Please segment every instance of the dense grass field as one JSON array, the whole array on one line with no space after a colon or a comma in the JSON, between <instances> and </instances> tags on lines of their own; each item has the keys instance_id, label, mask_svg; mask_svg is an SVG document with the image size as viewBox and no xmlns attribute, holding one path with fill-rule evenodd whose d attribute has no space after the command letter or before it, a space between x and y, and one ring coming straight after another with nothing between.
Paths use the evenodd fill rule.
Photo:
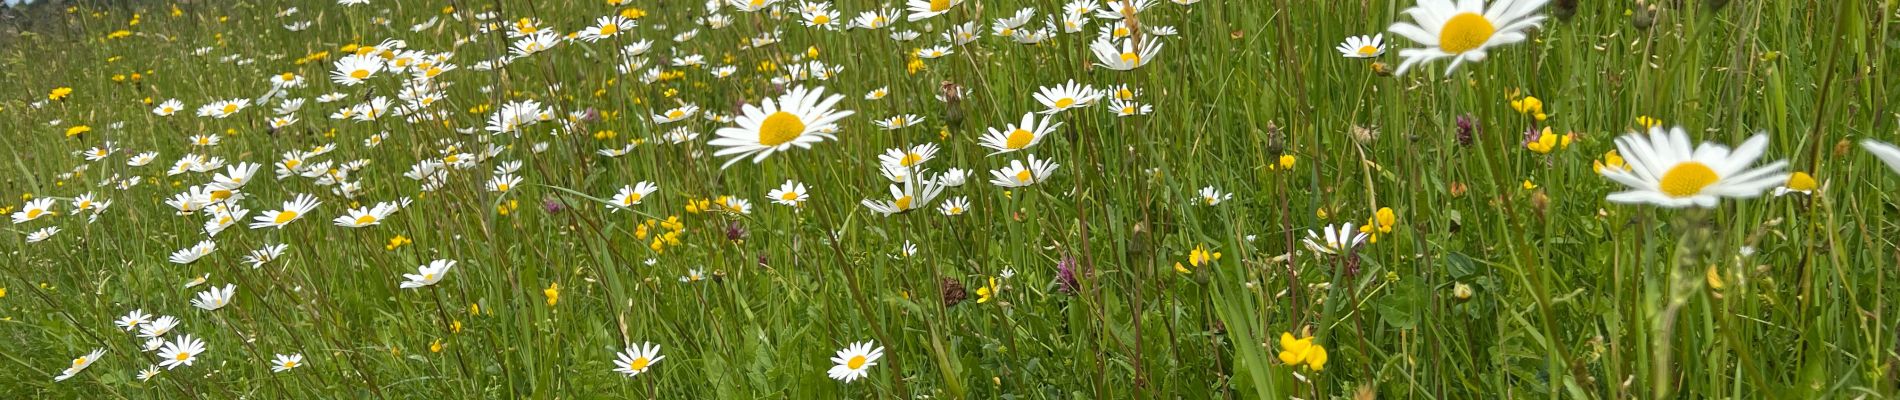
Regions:
<instances>
[{"instance_id":1,"label":"dense grass field","mask_svg":"<svg viewBox=\"0 0 1900 400\"><path fill-rule=\"evenodd\" d=\"M0 398L409 398L1032 399L1893 398L1900 395L1897 171L1881 143L1900 140L1895 1L1257 0L788 1L528 0L45 1L0 10L0 213L11 217L0 241Z\"/></svg>"}]
</instances>

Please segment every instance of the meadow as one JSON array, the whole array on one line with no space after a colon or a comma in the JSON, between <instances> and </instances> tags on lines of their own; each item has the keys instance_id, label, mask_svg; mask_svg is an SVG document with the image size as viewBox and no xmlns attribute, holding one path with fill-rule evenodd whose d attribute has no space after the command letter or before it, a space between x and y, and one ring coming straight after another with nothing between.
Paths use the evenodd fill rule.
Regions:
<instances>
[{"instance_id":1,"label":"meadow","mask_svg":"<svg viewBox=\"0 0 1900 400\"><path fill-rule=\"evenodd\" d=\"M1900 8L1891 0L1726 1L1428 0L711 0L168 0L164 1L48 0L0 8L0 214L0 391L8 398L355 398L1034 399L1895 398L1900 390L1900 312L1894 305L1900 182L1900 76Z\"/></svg>"}]
</instances>

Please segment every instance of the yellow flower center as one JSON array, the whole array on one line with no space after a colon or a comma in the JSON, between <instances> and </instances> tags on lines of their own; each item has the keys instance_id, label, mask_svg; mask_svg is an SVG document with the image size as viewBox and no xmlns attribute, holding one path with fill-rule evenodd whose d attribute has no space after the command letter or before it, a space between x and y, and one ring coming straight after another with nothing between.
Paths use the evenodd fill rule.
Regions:
<instances>
[{"instance_id":1,"label":"yellow flower center","mask_svg":"<svg viewBox=\"0 0 1900 400\"><path fill-rule=\"evenodd\" d=\"M1801 191L1811 191L1818 187L1816 180L1810 175L1804 172L1795 172L1789 179L1786 185L1789 189Z\"/></svg>"},{"instance_id":2,"label":"yellow flower center","mask_svg":"<svg viewBox=\"0 0 1900 400\"><path fill-rule=\"evenodd\" d=\"M274 223L280 225L285 224L297 218L298 216L297 212L289 210L284 210L278 214L278 216L274 219Z\"/></svg>"},{"instance_id":3,"label":"yellow flower center","mask_svg":"<svg viewBox=\"0 0 1900 400\"><path fill-rule=\"evenodd\" d=\"M1028 169L1020 170L1016 175L1016 179L1020 182L1029 182L1033 176L1032 171Z\"/></svg>"},{"instance_id":4,"label":"yellow flower center","mask_svg":"<svg viewBox=\"0 0 1900 400\"><path fill-rule=\"evenodd\" d=\"M431 273L430 274L426 274L423 276L423 280L426 281L434 280L435 278L435 274Z\"/></svg>"},{"instance_id":5,"label":"yellow flower center","mask_svg":"<svg viewBox=\"0 0 1900 400\"><path fill-rule=\"evenodd\" d=\"M74 366L78 366L86 363L87 359L86 357L81 357L74 360L73 363Z\"/></svg>"},{"instance_id":6,"label":"yellow flower center","mask_svg":"<svg viewBox=\"0 0 1900 400\"><path fill-rule=\"evenodd\" d=\"M676 110L670 110L667 115L667 119L677 119L683 117L683 112L680 110L674 109Z\"/></svg>"},{"instance_id":7,"label":"yellow flower center","mask_svg":"<svg viewBox=\"0 0 1900 400\"><path fill-rule=\"evenodd\" d=\"M296 77L294 73L286 72L281 75L281 80L288 82L292 80Z\"/></svg>"},{"instance_id":8,"label":"yellow flower center","mask_svg":"<svg viewBox=\"0 0 1900 400\"><path fill-rule=\"evenodd\" d=\"M906 195L896 200L894 204L898 210L906 210L910 209L913 201L913 197Z\"/></svg>"},{"instance_id":9,"label":"yellow flower center","mask_svg":"<svg viewBox=\"0 0 1900 400\"><path fill-rule=\"evenodd\" d=\"M1125 26L1121 26L1116 28L1112 31L1113 36L1117 38L1126 36L1130 35L1128 30Z\"/></svg>"},{"instance_id":10,"label":"yellow flower center","mask_svg":"<svg viewBox=\"0 0 1900 400\"><path fill-rule=\"evenodd\" d=\"M1365 56L1369 56L1377 52L1377 47L1370 45L1365 45L1358 49L1357 52L1360 55Z\"/></svg>"},{"instance_id":11,"label":"yellow flower center","mask_svg":"<svg viewBox=\"0 0 1900 400\"><path fill-rule=\"evenodd\" d=\"M370 73L367 69L358 69L350 73L350 76L354 79L359 79L357 80L365 79L369 77Z\"/></svg>"},{"instance_id":12,"label":"yellow flower center","mask_svg":"<svg viewBox=\"0 0 1900 400\"><path fill-rule=\"evenodd\" d=\"M930 5L930 10L933 12L941 12L947 10L951 5L951 0L931 0Z\"/></svg>"},{"instance_id":13,"label":"yellow flower center","mask_svg":"<svg viewBox=\"0 0 1900 400\"><path fill-rule=\"evenodd\" d=\"M778 146L792 141L804 133L806 126L799 117L789 112L780 111L766 117L759 126L759 144L766 146Z\"/></svg>"},{"instance_id":14,"label":"yellow flower center","mask_svg":"<svg viewBox=\"0 0 1900 400\"><path fill-rule=\"evenodd\" d=\"M365 225L376 222L377 218L372 215L365 215L360 217L355 220L355 224L360 225Z\"/></svg>"},{"instance_id":15,"label":"yellow flower center","mask_svg":"<svg viewBox=\"0 0 1900 400\"><path fill-rule=\"evenodd\" d=\"M1705 188L1717 182L1720 178L1714 170L1704 164L1693 161L1688 161L1677 165L1666 172L1659 181L1659 189L1670 197L1679 198L1697 195Z\"/></svg>"},{"instance_id":16,"label":"yellow flower center","mask_svg":"<svg viewBox=\"0 0 1900 400\"><path fill-rule=\"evenodd\" d=\"M238 111L238 105L234 104L227 104L222 108L222 112L226 114L234 113Z\"/></svg>"},{"instance_id":17,"label":"yellow flower center","mask_svg":"<svg viewBox=\"0 0 1900 400\"><path fill-rule=\"evenodd\" d=\"M1027 147L1035 137L1034 133L1025 129L1017 129L1008 136L1005 144L1008 149L1021 149Z\"/></svg>"},{"instance_id":18,"label":"yellow flower center","mask_svg":"<svg viewBox=\"0 0 1900 400\"><path fill-rule=\"evenodd\" d=\"M812 22L815 24L822 25L828 24L831 20L831 16L820 14L812 18Z\"/></svg>"},{"instance_id":19,"label":"yellow flower center","mask_svg":"<svg viewBox=\"0 0 1900 400\"><path fill-rule=\"evenodd\" d=\"M233 192L229 190L217 190L210 193L213 200L222 200L228 198L232 196Z\"/></svg>"},{"instance_id":20,"label":"yellow flower center","mask_svg":"<svg viewBox=\"0 0 1900 400\"><path fill-rule=\"evenodd\" d=\"M848 360L846 366L849 368L854 370L862 368L868 361L865 356L861 355L857 355Z\"/></svg>"},{"instance_id":21,"label":"yellow flower center","mask_svg":"<svg viewBox=\"0 0 1900 400\"><path fill-rule=\"evenodd\" d=\"M921 155L914 153L907 153L905 157L900 160L900 164L904 166L913 166L923 161L923 157Z\"/></svg>"},{"instance_id":22,"label":"yellow flower center","mask_svg":"<svg viewBox=\"0 0 1900 400\"><path fill-rule=\"evenodd\" d=\"M609 24L601 25L599 32L599 36L610 36L615 34L619 31L619 27L615 24Z\"/></svg>"},{"instance_id":23,"label":"yellow flower center","mask_svg":"<svg viewBox=\"0 0 1900 400\"><path fill-rule=\"evenodd\" d=\"M960 207L954 207L954 206L949 209L949 213L952 214L961 214L964 210Z\"/></svg>"},{"instance_id":24,"label":"yellow flower center","mask_svg":"<svg viewBox=\"0 0 1900 400\"><path fill-rule=\"evenodd\" d=\"M179 352L174 358L178 361L184 361L190 358L190 354L186 352Z\"/></svg>"},{"instance_id":25,"label":"yellow flower center","mask_svg":"<svg viewBox=\"0 0 1900 400\"><path fill-rule=\"evenodd\" d=\"M1459 54L1479 48L1491 38L1495 32L1496 27L1488 19L1477 13L1466 12L1454 16L1447 21L1441 29L1439 37L1439 45L1444 52L1452 54Z\"/></svg>"},{"instance_id":26,"label":"yellow flower center","mask_svg":"<svg viewBox=\"0 0 1900 400\"><path fill-rule=\"evenodd\" d=\"M1074 98L1062 98L1054 103L1054 108L1067 108L1075 105L1076 101Z\"/></svg>"},{"instance_id":27,"label":"yellow flower center","mask_svg":"<svg viewBox=\"0 0 1900 400\"><path fill-rule=\"evenodd\" d=\"M31 218L36 218L43 214L44 211L39 209L27 210L26 216L30 219Z\"/></svg>"},{"instance_id":28,"label":"yellow flower center","mask_svg":"<svg viewBox=\"0 0 1900 400\"><path fill-rule=\"evenodd\" d=\"M1120 59L1126 63L1139 63L1141 58L1139 54L1131 52L1127 52L1120 55Z\"/></svg>"},{"instance_id":29,"label":"yellow flower center","mask_svg":"<svg viewBox=\"0 0 1900 400\"><path fill-rule=\"evenodd\" d=\"M286 361L283 363L283 367L287 369L289 368L293 368L297 366L297 361Z\"/></svg>"},{"instance_id":30,"label":"yellow flower center","mask_svg":"<svg viewBox=\"0 0 1900 400\"><path fill-rule=\"evenodd\" d=\"M643 370L649 365L650 361L647 357L641 357L635 359L629 363L629 368L636 371Z\"/></svg>"},{"instance_id":31,"label":"yellow flower center","mask_svg":"<svg viewBox=\"0 0 1900 400\"><path fill-rule=\"evenodd\" d=\"M799 193L795 192L786 192L780 196L782 200L791 201L795 200L799 197Z\"/></svg>"}]
</instances>

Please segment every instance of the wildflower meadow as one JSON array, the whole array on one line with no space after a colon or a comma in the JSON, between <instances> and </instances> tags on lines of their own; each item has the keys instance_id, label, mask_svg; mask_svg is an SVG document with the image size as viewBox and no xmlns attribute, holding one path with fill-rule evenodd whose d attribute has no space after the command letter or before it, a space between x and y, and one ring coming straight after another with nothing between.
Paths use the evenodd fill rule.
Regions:
<instances>
[{"instance_id":1,"label":"wildflower meadow","mask_svg":"<svg viewBox=\"0 0 1900 400\"><path fill-rule=\"evenodd\" d=\"M654 399L1890 399L1900 390L1900 253L1900 146L1899 7L1894 0L19 0L0 8L0 305L0 399Z\"/></svg>"}]
</instances>

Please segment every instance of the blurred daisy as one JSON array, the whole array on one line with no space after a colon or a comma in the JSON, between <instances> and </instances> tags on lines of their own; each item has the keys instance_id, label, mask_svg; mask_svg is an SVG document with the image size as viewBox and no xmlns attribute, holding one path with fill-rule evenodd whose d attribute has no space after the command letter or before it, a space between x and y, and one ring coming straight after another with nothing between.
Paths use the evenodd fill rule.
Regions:
<instances>
[{"instance_id":1,"label":"blurred daisy","mask_svg":"<svg viewBox=\"0 0 1900 400\"><path fill-rule=\"evenodd\" d=\"M196 299L192 301L192 306L208 311L215 311L227 305L234 300L235 292L235 284L228 284L222 288L214 287L197 294Z\"/></svg>"},{"instance_id":2,"label":"blurred daisy","mask_svg":"<svg viewBox=\"0 0 1900 400\"><path fill-rule=\"evenodd\" d=\"M1884 164L1895 172L1900 174L1900 148L1890 144L1876 140L1869 139L1861 141L1861 146Z\"/></svg>"},{"instance_id":3,"label":"blurred daisy","mask_svg":"<svg viewBox=\"0 0 1900 400\"><path fill-rule=\"evenodd\" d=\"M1150 40L1138 44L1134 38L1122 39L1119 49L1110 38L1100 38L1091 44L1090 48L1098 61L1095 65L1113 70L1124 71L1135 69L1145 65L1153 59L1164 46L1161 42Z\"/></svg>"},{"instance_id":4,"label":"blurred daisy","mask_svg":"<svg viewBox=\"0 0 1900 400\"><path fill-rule=\"evenodd\" d=\"M831 360L836 365L829 370L828 374L831 378L846 382L850 382L866 376L868 368L877 365L876 361L882 357L884 348L880 346L873 348L874 343L868 342L854 343L847 347L839 350Z\"/></svg>"},{"instance_id":5,"label":"blurred daisy","mask_svg":"<svg viewBox=\"0 0 1900 400\"><path fill-rule=\"evenodd\" d=\"M1223 193L1213 186L1208 186L1200 189L1201 202L1206 205L1213 206L1227 200L1231 200L1233 196L1232 193Z\"/></svg>"},{"instance_id":6,"label":"blurred daisy","mask_svg":"<svg viewBox=\"0 0 1900 400\"><path fill-rule=\"evenodd\" d=\"M17 224L34 220L47 216L57 214L52 210L55 200L51 198L40 198L26 202L22 209L11 214L13 223Z\"/></svg>"},{"instance_id":7,"label":"blurred daisy","mask_svg":"<svg viewBox=\"0 0 1900 400\"><path fill-rule=\"evenodd\" d=\"M635 22L626 18L617 15L601 16L596 21L595 25L584 29L579 32L578 38L589 42L593 42L612 37L635 27Z\"/></svg>"},{"instance_id":8,"label":"blurred daisy","mask_svg":"<svg viewBox=\"0 0 1900 400\"><path fill-rule=\"evenodd\" d=\"M1325 226L1323 236L1318 232L1311 230L1307 230L1307 236L1303 241L1308 248L1316 252L1327 254L1338 254L1358 246L1367 239L1368 234L1354 229L1353 223L1348 222L1337 226Z\"/></svg>"},{"instance_id":9,"label":"blurred daisy","mask_svg":"<svg viewBox=\"0 0 1900 400\"><path fill-rule=\"evenodd\" d=\"M60 228L56 226L51 226L40 229L30 233L26 239L26 243L34 243L44 241L50 239L60 231Z\"/></svg>"},{"instance_id":10,"label":"blurred daisy","mask_svg":"<svg viewBox=\"0 0 1900 400\"><path fill-rule=\"evenodd\" d=\"M280 257L287 248L288 244L268 244L260 248L251 252L245 256L242 262L249 265L253 269L259 268L263 265Z\"/></svg>"},{"instance_id":11,"label":"blurred daisy","mask_svg":"<svg viewBox=\"0 0 1900 400\"><path fill-rule=\"evenodd\" d=\"M333 223L337 226L353 228L363 227L380 224L386 218L397 210L395 203L382 203L371 207L354 208L347 210L347 214L333 219Z\"/></svg>"},{"instance_id":12,"label":"blurred daisy","mask_svg":"<svg viewBox=\"0 0 1900 400\"><path fill-rule=\"evenodd\" d=\"M1124 117L1140 115L1145 115L1151 112L1153 108L1152 106L1131 101L1125 101L1119 98L1110 100L1110 106L1117 116Z\"/></svg>"},{"instance_id":13,"label":"blurred daisy","mask_svg":"<svg viewBox=\"0 0 1900 400\"><path fill-rule=\"evenodd\" d=\"M1404 10L1415 22L1395 22L1387 30L1427 47L1401 50L1399 54L1404 59L1393 74L1402 75L1417 64L1451 56L1454 60L1446 70L1447 77L1462 63L1481 61L1488 56L1488 48L1521 42L1526 39L1526 30L1540 26L1545 17L1541 15L1532 15L1549 0L1496 0L1486 9L1482 0L1459 0L1455 6L1451 0L1421 0L1419 5Z\"/></svg>"},{"instance_id":14,"label":"blurred daisy","mask_svg":"<svg viewBox=\"0 0 1900 400\"><path fill-rule=\"evenodd\" d=\"M995 150L990 155L994 155L1012 152L1029 148L1037 144L1056 128L1061 126L1062 122L1055 122L1053 117L1043 119L1039 125L1034 113L1025 113L1021 120L1018 124L1008 125L1003 132L993 128L989 128L988 133L980 139L981 146Z\"/></svg>"},{"instance_id":15,"label":"blurred daisy","mask_svg":"<svg viewBox=\"0 0 1900 400\"><path fill-rule=\"evenodd\" d=\"M442 279L446 274L456 263L456 261L439 259L433 261L426 265L419 266L416 274L402 274L406 280L400 284L400 287L405 289L420 288L434 285Z\"/></svg>"},{"instance_id":16,"label":"blurred daisy","mask_svg":"<svg viewBox=\"0 0 1900 400\"><path fill-rule=\"evenodd\" d=\"M253 223L248 226L252 229L267 228L281 228L286 225L297 220L314 209L320 204L315 197L305 194L298 194L293 200L284 202L281 210L268 211L255 218Z\"/></svg>"},{"instance_id":17,"label":"blurred daisy","mask_svg":"<svg viewBox=\"0 0 1900 400\"><path fill-rule=\"evenodd\" d=\"M1603 167L1602 175L1632 189L1608 195L1607 200L1618 203L1648 203L1670 208L1691 206L1714 207L1721 198L1751 198L1760 196L1763 191L1788 181L1789 174L1782 172L1787 161L1777 161L1761 167L1749 168L1762 154L1770 140L1765 133L1756 134L1732 151L1725 145L1704 142L1692 149L1687 133L1680 127L1669 129L1658 127L1650 130L1647 137L1635 132L1616 139L1619 154L1623 154L1627 167Z\"/></svg>"},{"instance_id":18,"label":"blurred daisy","mask_svg":"<svg viewBox=\"0 0 1900 400\"><path fill-rule=\"evenodd\" d=\"M72 377L83 371L89 367L101 357L106 351L102 348L98 348L87 354L79 357L73 360L70 366L65 369L62 373L54 378L55 381L63 381Z\"/></svg>"},{"instance_id":19,"label":"blurred daisy","mask_svg":"<svg viewBox=\"0 0 1900 400\"><path fill-rule=\"evenodd\" d=\"M137 378L141 381L148 381L160 373L159 368L155 365L148 367L137 374Z\"/></svg>"},{"instance_id":20,"label":"blurred daisy","mask_svg":"<svg viewBox=\"0 0 1900 400\"><path fill-rule=\"evenodd\" d=\"M894 130L916 125L922 122L925 118L912 114L901 114L873 122L878 126L886 130Z\"/></svg>"},{"instance_id":21,"label":"blurred daisy","mask_svg":"<svg viewBox=\"0 0 1900 400\"><path fill-rule=\"evenodd\" d=\"M1026 187L1046 180L1059 165L1050 161L1038 159L1032 154L1028 156L1029 163L1025 165L1021 160L1012 160L1009 167L991 171L993 176L991 183L1006 188Z\"/></svg>"},{"instance_id":22,"label":"blurred daisy","mask_svg":"<svg viewBox=\"0 0 1900 400\"><path fill-rule=\"evenodd\" d=\"M146 323L139 328L139 337L156 339L167 334L179 325L180 321L176 318L171 316L161 316Z\"/></svg>"},{"instance_id":23,"label":"blurred daisy","mask_svg":"<svg viewBox=\"0 0 1900 400\"><path fill-rule=\"evenodd\" d=\"M928 205L943 189L932 179L906 179L901 186L894 184L889 186L892 200L876 201L868 199L861 200L861 204L876 213L886 216L908 212ZM920 171L916 174L920 176L925 172Z\"/></svg>"},{"instance_id":24,"label":"blurred daisy","mask_svg":"<svg viewBox=\"0 0 1900 400\"><path fill-rule=\"evenodd\" d=\"M293 354L289 355L277 354L272 364L272 372L284 372L298 367L302 365L303 357L301 354Z\"/></svg>"},{"instance_id":25,"label":"blurred daisy","mask_svg":"<svg viewBox=\"0 0 1900 400\"><path fill-rule=\"evenodd\" d=\"M617 360L613 363L617 366L614 370L630 377L634 377L644 372L654 364L666 358L659 354L660 346L650 343L643 343L626 349L617 355Z\"/></svg>"},{"instance_id":26,"label":"blurred daisy","mask_svg":"<svg viewBox=\"0 0 1900 400\"><path fill-rule=\"evenodd\" d=\"M203 240L196 245L170 253L169 261L176 264L189 264L209 254L215 250L216 244L210 240Z\"/></svg>"},{"instance_id":27,"label":"blurred daisy","mask_svg":"<svg viewBox=\"0 0 1900 400\"><path fill-rule=\"evenodd\" d=\"M933 46L935 47L925 48L916 53L918 57L925 59L933 59L942 57L954 53L948 46Z\"/></svg>"},{"instance_id":28,"label":"blurred daisy","mask_svg":"<svg viewBox=\"0 0 1900 400\"><path fill-rule=\"evenodd\" d=\"M932 142L913 146L908 149L893 148L888 150L879 157L880 164L888 168L906 168L915 167L934 158L940 148Z\"/></svg>"},{"instance_id":29,"label":"blurred daisy","mask_svg":"<svg viewBox=\"0 0 1900 400\"><path fill-rule=\"evenodd\" d=\"M944 204L940 205L939 210L943 215L950 216L954 216L961 215L969 210L969 202L967 198L962 196L954 198L948 199Z\"/></svg>"},{"instance_id":30,"label":"blurred daisy","mask_svg":"<svg viewBox=\"0 0 1900 400\"><path fill-rule=\"evenodd\" d=\"M907 17L909 21L917 21L933 17L947 13L953 7L960 4L963 0L909 0L907 4L911 14Z\"/></svg>"},{"instance_id":31,"label":"blurred daisy","mask_svg":"<svg viewBox=\"0 0 1900 400\"><path fill-rule=\"evenodd\" d=\"M158 351L161 361L159 365L168 369L174 369L180 366L188 366L194 363L196 356L206 350L204 342L187 334L182 336L175 340L167 343Z\"/></svg>"},{"instance_id":32,"label":"blurred daisy","mask_svg":"<svg viewBox=\"0 0 1900 400\"><path fill-rule=\"evenodd\" d=\"M1041 87L1033 97L1047 108L1041 114L1052 114L1073 108L1084 107L1091 105L1102 97L1102 93L1089 86L1077 84L1073 79L1064 84L1060 84L1052 87Z\"/></svg>"},{"instance_id":33,"label":"blurred daisy","mask_svg":"<svg viewBox=\"0 0 1900 400\"><path fill-rule=\"evenodd\" d=\"M664 124L679 121L693 116L698 112L699 107L690 104L686 104L672 109L662 114L651 115L655 124Z\"/></svg>"},{"instance_id":34,"label":"blurred daisy","mask_svg":"<svg viewBox=\"0 0 1900 400\"><path fill-rule=\"evenodd\" d=\"M151 111L156 115L161 116L170 116L183 109L183 103L176 99L170 99L161 103Z\"/></svg>"},{"instance_id":35,"label":"blurred daisy","mask_svg":"<svg viewBox=\"0 0 1900 400\"><path fill-rule=\"evenodd\" d=\"M888 87L881 87L868 92L863 98L866 100L878 100L883 98L889 94Z\"/></svg>"},{"instance_id":36,"label":"blurred daisy","mask_svg":"<svg viewBox=\"0 0 1900 400\"><path fill-rule=\"evenodd\" d=\"M250 99L242 99L222 100L213 102L200 107L197 111L197 115L201 117L211 117L220 119L228 117L235 114L250 105Z\"/></svg>"},{"instance_id":37,"label":"blurred daisy","mask_svg":"<svg viewBox=\"0 0 1900 400\"><path fill-rule=\"evenodd\" d=\"M720 128L716 133L719 137L707 143L722 148L713 155L732 157L720 167L725 168L743 159L750 158L757 163L777 152L788 150L793 147L810 148L813 144L836 137L830 131L835 130L837 121L854 113L848 110L832 109L844 97L839 95L824 96L824 88L807 89L801 86L793 89L778 98L776 102L772 99L764 99L763 106L745 105L740 116L736 118L737 127Z\"/></svg>"},{"instance_id":38,"label":"blurred daisy","mask_svg":"<svg viewBox=\"0 0 1900 400\"><path fill-rule=\"evenodd\" d=\"M125 316L115 320L115 325L129 332L136 331L142 325L151 320L151 316L143 312L142 309L136 309L131 311Z\"/></svg>"},{"instance_id":39,"label":"blurred daisy","mask_svg":"<svg viewBox=\"0 0 1900 400\"><path fill-rule=\"evenodd\" d=\"M509 174L501 174L491 178L487 185L487 189L492 192L505 193L516 187L522 182L522 178L518 176Z\"/></svg>"},{"instance_id":40,"label":"blurred daisy","mask_svg":"<svg viewBox=\"0 0 1900 400\"><path fill-rule=\"evenodd\" d=\"M611 198L608 204L611 209L616 212L621 209L625 209L635 205L640 204L643 199L658 189L657 185L650 182L642 181L634 185L624 186L620 189L616 195Z\"/></svg>"},{"instance_id":41,"label":"blurred daisy","mask_svg":"<svg viewBox=\"0 0 1900 400\"><path fill-rule=\"evenodd\" d=\"M1792 193L1806 195L1810 195L1818 186L1817 181L1810 175L1804 172L1794 172L1782 186L1774 189L1773 194L1777 197Z\"/></svg>"},{"instance_id":42,"label":"blurred daisy","mask_svg":"<svg viewBox=\"0 0 1900 400\"><path fill-rule=\"evenodd\" d=\"M797 207L803 204L810 197L804 184L796 182L792 180L786 180L782 186L768 193L768 197L775 203L788 206Z\"/></svg>"},{"instance_id":43,"label":"blurred daisy","mask_svg":"<svg viewBox=\"0 0 1900 400\"><path fill-rule=\"evenodd\" d=\"M1383 54L1385 50L1382 34L1376 34L1372 36L1350 36L1343 43L1339 44L1336 48L1345 58L1372 58Z\"/></svg>"}]
</instances>

